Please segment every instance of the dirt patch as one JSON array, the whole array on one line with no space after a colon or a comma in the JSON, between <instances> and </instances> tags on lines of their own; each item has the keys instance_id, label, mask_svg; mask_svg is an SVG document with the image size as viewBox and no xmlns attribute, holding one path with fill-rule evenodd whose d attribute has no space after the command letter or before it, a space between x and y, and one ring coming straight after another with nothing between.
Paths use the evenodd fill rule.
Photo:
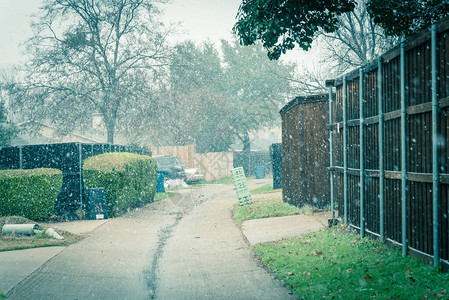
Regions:
<instances>
[{"instance_id":1,"label":"dirt patch","mask_svg":"<svg viewBox=\"0 0 449 300\"><path fill-rule=\"evenodd\" d=\"M12 235L4 235L0 233L0 251L4 251L24 249L41 247L58 246L67 246L78 242L84 238L84 236L75 234L61 230L57 232L65 238L62 240L57 240L48 238L43 235L38 235L30 236L14 234ZM6 224L35 224L36 222L22 217L14 216L9 216L5 217L0 217L0 229ZM50 228L47 226L41 226L44 230Z\"/></svg>"}]
</instances>

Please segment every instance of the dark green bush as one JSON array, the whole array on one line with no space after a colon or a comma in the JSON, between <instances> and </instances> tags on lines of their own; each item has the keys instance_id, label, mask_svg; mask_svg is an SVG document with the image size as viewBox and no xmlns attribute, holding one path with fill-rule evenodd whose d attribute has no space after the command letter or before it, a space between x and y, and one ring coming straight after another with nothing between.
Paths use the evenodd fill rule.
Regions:
<instances>
[{"instance_id":1,"label":"dark green bush","mask_svg":"<svg viewBox=\"0 0 449 300\"><path fill-rule=\"evenodd\" d=\"M44 220L56 213L55 206L57 198L62 186L63 177L61 171L56 169L50 169L42 168L40 169L18 170L6 170L0 171L0 216L21 216L33 220L39 221Z\"/></svg>"},{"instance_id":2,"label":"dark green bush","mask_svg":"<svg viewBox=\"0 0 449 300\"><path fill-rule=\"evenodd\" d=\"M140 155L131 153L121 152L123 153L107 153L91 157L85 160L83 164L83 178L85 188L105 188L106 197L106 201L108 209L108 215L113 217L121 214L131 208L139 207L145 204L153 201L156 189L157 172L156 174L157 165L156 161L149 156Z\"/></svg>"}]
</instances>

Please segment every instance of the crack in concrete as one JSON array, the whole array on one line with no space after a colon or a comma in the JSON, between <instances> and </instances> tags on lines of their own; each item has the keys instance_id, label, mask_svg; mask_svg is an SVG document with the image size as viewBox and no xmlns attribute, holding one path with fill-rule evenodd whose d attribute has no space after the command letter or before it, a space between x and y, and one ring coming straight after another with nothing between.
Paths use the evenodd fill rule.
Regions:
<instances>
[{"instance_id":1,"label":"crack in concrete","mask_svg":"<svg viewBox=\"0 0 449 300\"><path fill-rule=\"evenodd\" d=\"M149 299L156 299L157 283L157 275L159 264L160 259L164 253L164 249L169 239L172 235L174 228L178 225L180 220L182 219L182 215L175 219L175 222L168 226L167 226L159 231L158 236L159 241L158 246L153 257L153 260L151 268L147 276L147 284L150 291L149 295Z\"/></svg>"},{"instance_id":2,"label":"crack in concrete","mask_svg":"<svg viewBox=\"0 0 449 300\"><path fill-rule=\"evenodd\" d=\"M200 205L207 200L211 199L211 197L207 197L202 194L198 195L198 200L196 203L194 200L194 193L190 191L190 195L192 198L192 204L186 207L182 207L180 204L186 198L185 194L176 204L180 210L171 212L170 214L176 213L177 215L173 223L159 230L158 235L158 245L154 254L152 263L151 267L146 276L147 284L150 291L149 294L149 299L156 299L157 291L157 286L159 263L164 253L164 248L166 247L168 240L172 237L174 229L175 229L183 217L189 213L193 208ZM171 198L170 201L174 201Z\"/></svg>"}]
</instances>

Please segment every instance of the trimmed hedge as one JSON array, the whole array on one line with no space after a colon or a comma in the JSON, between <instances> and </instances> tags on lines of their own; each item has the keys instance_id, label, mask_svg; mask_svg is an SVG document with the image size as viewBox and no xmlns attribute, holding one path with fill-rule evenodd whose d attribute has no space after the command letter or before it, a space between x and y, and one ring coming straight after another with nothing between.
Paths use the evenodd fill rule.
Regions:
<instances>
[{"instance_id":1,"label":"trimmed hedge","mask_svg":"<svg viewBox=\"0 0 449 300\"><path fill-rule=\"evenodd\" d=\"M107 153L91 157L87 159L83 162L83 179L85 188L105 188L106 198L106 202L108 209L108 216L112 217L117 216L125 212L130 208L139 207L153 201L156 191L157 171L157 164L153 157L124 152L119 153Z\"/></svg>"},{"instance_id":2,"label":"trimmed hedge","mask_svg":"<svg viewBox=\"0 0 449 300\"><path fill-rule=\"evenodd\" d=\"M40 221L45 220L56 213L55 205L57 198L62 186L63 178L62 172L56 169L42 168L37 169L15 170L4 170L0 171L0 216L21 216L33 220Z\"/></svg>"}]
</instances>

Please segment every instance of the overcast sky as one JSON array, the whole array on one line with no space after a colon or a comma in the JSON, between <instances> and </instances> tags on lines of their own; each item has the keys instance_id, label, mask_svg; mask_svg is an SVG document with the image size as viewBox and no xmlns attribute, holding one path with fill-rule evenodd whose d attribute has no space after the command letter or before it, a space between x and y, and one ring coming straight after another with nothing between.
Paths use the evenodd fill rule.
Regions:
<instances>
[{"instance_id":1,"label":"overcast sky","mask_svg":"<svg viewBox=\"0 0 449 300\"><path fill-rule=\"evenodd\" d=\"M40 0L0 0L0 66L19 63L21 55L18 46L18 44L22 42L31 34L31 30L29 26L30 15L37 10Z\"/></svg>"},{"instance_id":2,"label":"overcast sky","mask_svg":"<svg viewBox=\"0 0 449 300\"><path fill-rule=\"evenodd\" d=\"M235 21L235 17L241 0L172 0L170 4L165 5L165 13L162 19L165 23L182 23L181 34L171 38L171 40L178 40L190 39L199 42L207 40L218 43L222 39L230 39L232 27ZM0 66L19 63L24 60L19 45L31 36L32 32L29 25L32 14L37 12L43 0L0 0Z\"/></svg>"},{"instance_id":3,"label":"overcast sky","mask_svg":"<svg viewBox=\"0 0 449 300\"><path fill-rule=\"evenodd\" d=\"M207 40L214 42L218 47L221 39L232 40L232 29L241 0L173 0L164 6L165 13L161 17L163 22L167 24L172 23L182 23L179 29L181 33L168 39L172 42L181 41L187 39L200 43ZM31 15L37 12L43 0L0 0L0 67L23 63L25 58L19 45L31 36L32 32L30 26ZM298 67L298 71L305 68L309 68L316 64L319 53L319 49L314 49L309 53L297 49L287 52L287 54L281 56L281 59L296 63Z\"/></svg>"},{"instance_id":4,"label":"overcast sky","mask_svg":"<svg viewBox=\"0 0 449 300\"><path fill-rule=\"evenodd\" d=\"M196 41L202 41L209 39L215 43L222 39L230 39L232 28L235 22L235 18L241 0L174 0L171 4L167 5L163 19L168 23L170 21L176 22L181 20L184 33L181 38L184 39L190 39Z\"/></svg>"}]
</instances>

